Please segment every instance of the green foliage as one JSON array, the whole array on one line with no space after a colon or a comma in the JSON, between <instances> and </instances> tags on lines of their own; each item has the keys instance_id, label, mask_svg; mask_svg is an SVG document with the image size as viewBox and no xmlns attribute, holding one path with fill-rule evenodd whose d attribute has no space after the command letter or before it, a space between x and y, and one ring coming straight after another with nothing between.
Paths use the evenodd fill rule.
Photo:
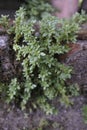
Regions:
<instances>
[{"instance_id":1,"label":"green foliage","mask_svg":"<svg viewBox=\"0 0 87 130\"><path fill-rule=\"evenodd\" d=\"M66 79L70 78L71 74L70 76L71 71L70 67L60 63L54 56L56 54L58 55L63 53L68 52L69 49L68 49L67 45L62 45L61 43L62 39L59 38L62 36L61 30L57 28L58 20L56 17L52 16L42 19L39 23L40 27L39 33L39 37L36 37L34 34L36 30L34 28L35 23L36 25L36 21L32 20L25 21L21 27L20 28L20 29L16 28L16 34L19 33L18 31L20 30L20 37L23 36L24 36L24 41L23 39L24 44L21 45L17 44L14 45L14 49L17 53L17 58L18 60L22 60L23 71L23 75L25 80L22 85L23 85L24 89L24 95L22 95L22 108L24 108L24 107L31 96L32 90L37 91L37 95L38 95L36 99L37 100L37 104L39 104L41 108L43 108L47 113L51 113L52 115L52 110L50 109L50 105L46 102L49 100L51 100L58 95L61 95L65 98L66 89L65 84ZM18 42L19 36L17 40L17 35L16 37L16 42ZM64 41L67 41L67 38L65 38ZM21 19L20 18L20 23L22 23ZM39 93L38 91L39 88ZM9 91L11 94L10 90Z\"/></svg>"},{"instance_id":2,"label":"green foliage","mask_svg":"<svg viewBox=\"0 0 87 130\"><path fill-rule=\"evenodd\" d=\"M1 15L0 21L0 25L7 29L9 26L9 17L8 19L9 16L8 15L6 16Z\"/></svg>"},{"instance_id":3,"label":"green foliage","mask_svg":"<svg viewBox=\"0 0 87 130\"><path fill-rule=\"evenodd\" d=\"M87 125L87 105L84 105L82 109L84 121Z\"/></svg>"},{"instance_id":4,"label":"green foliage","mask_svg":"<svg viewBox=\"0 0 87 130\"><path fill-rule=\"evenodd\" d=\"M13 100L14 97L18 95L17 94L18 90L20 90L20 85L18 83L16 78L12 80L8 87L9 88L9 92L8 95L10 98L10 100Z\"/></svg>"},{"instance_id":5,"label":"green foliage","mask_svg":"<svg viewBox=\"0 0 87 130\"><path fill-rule=\"evenodd\" d=\"M66 81L71 78L71 74L72 70L71 67L70 67L63 63L59 61L59 55L67 53L69 50L68 44L66 43L75 42L76 40L76 33L78 32L80 24L85 21L84 15L81 15L77 14L70 19L68 20L63 19L59 19L54 16L48 15L48 14L42 18L43 19L37 21L37 19L42 17L43 13L46 8L48 9L48 4L44 4L43 1L32 0L27 2L31 3L25 8L26 7L21 7L16 13L13 30L14 36L15 34L14 41L14 45L13 47L17 55L17 60L20 61L22 68L23 68L21 76L22 76L22 81L20 82L18 78L19 77L15 77L11 82L8 87L8 101L11 102L11 101L20 99L22 109L24 109L25 108L27 103L30 102L32 107L35 109L38 107L42 108L47 114L52 114L54 110L55 110L53 106L50 106L50 101L56 97L59 96L61 101L67 104L68 105L69 104L69 100L67 94L69 90L67 90ZM8 26L7 22L3 22L7 25ZM29 9L30 12L28 12L28 7ZM4 25L2 21L3 27ZM49 14L49 9L48 12Z\"/></svg>"},{"instance_id":6,"label":"green foliage","mask_svg":"<svg viewBox=\"0 0 87 130\"><path fill-rule=\"evenodd\" d=\"M15 21L15 39L14 50L16 51L17 55L17 60L21 61L21 64L23 68L23 72L22 77L23 75L23 80L22 84L18 83L17 79L13 79L10 86L14 86L13 87L9 87L9 101L16 99L16 94L19 95L22 100L21 105L22 108L24 109L26 105L29 100L34 97L34 103L32 103L33 108L36 109L37 107L38 106L44 110L47 114L52 114L54 110L54 107L50 107L50 106L49 102L54 98L58 96L60 96L62 102L66 102L68 106L69 100L67 96L67 88L65 84L66 80L72 77L71 76L72 69L68 66L60 62L59 62L58 58L54 58L56 53L57 57L61 54L67 53L69 50L67 43L76 41L76 34L79 29L79 24L77 23L81 23L83 21L83 16L80 21L82 21L76 23L77 19L79 20L78 17L74 16L69 20L65 20L63 19L61 20L55 17L50 15L46 16L41 20L38 23L36 20L32 19L27 19L26 14L25 8L21 8L17 11ZM23 39L21 44L20 41L21 37ZM21 88L23 92L21 93ZM38 31L37 29L38 26Z\"/></svg>"},{"instance_id":7,"label":"green foliage","mask_svg":"<svg viewBox=\"0 0 87 130\"><path fill-rule=\"evenodd\" d=\"M85 22L87 21L87 15L85 14L85 10L84 12L82 9L81 14L77 13L74 15L73 15L71 23L72 21L73 23L73 19L76 23L77 21L79 25L80 25Z\"/></svg>"},{"instance_id":8,"label":"green foliage","mask_svg":"<svg viewBox=\"0 0 87 130\"><path fill-rule=\"evenodd\" d=\"M14 27L13 27L11 19L10 20L9 15L1 15L0 20L0 25L1 31L3 31L9 34L12 34L14 31Z\"/></svg>"},{"instance_id":9,"label":"green foliage","mask_svg":"<svg viewBox=\"0 0 87 130\"><path fill-rule=\"evenodd\" d=\"M39 123L39 128L38 126L37 130L43 130L45 128L43 127L47 127L49 124L49 123L46 119L42 118Z\"/></svg>"},{"instance_id":10,"label":"green foliage","mask_svg":"<svg viewBox=\"0 0 87 130\"><path fill-rule=\"evenodd\" d=\"M54 11L53 7L51 5L48 0L26 0L26 4L22 6L25 7L26 10L25 10L28 17L29 18L41 19L44 15L48 15L49 13L53 13Z\"/></svg>"},{"instance_id":11,"label":"green foliage","mask_svg":"<svg viewBox=\"0 0 87 130\"><path fill-rule=\"evenodd\" d=\"M0 99L5 99L7 96L7 86L5 84L1 83L0 84Z\"/></svg>"},{"instance_id":12,"label":"green foliage","mask_svg":"<svg viewBox=\"0 0 87 130\"><path fill-rule=\"evenodd\" d=\"M78 84L74 84L73 86L73 84L69 86L69 90L67 87L68 91L67 89L68 95L73 96L78 96L79 94L79 88Z\"/></svg>"}]
</instances>

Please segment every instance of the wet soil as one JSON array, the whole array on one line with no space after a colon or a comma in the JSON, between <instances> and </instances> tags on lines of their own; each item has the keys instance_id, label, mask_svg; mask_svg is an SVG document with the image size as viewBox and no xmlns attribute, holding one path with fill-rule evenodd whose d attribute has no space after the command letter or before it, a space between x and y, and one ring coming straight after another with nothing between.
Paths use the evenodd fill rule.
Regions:
<instances>
[{"instance_id":1,"label":"wet soil","mask_svg":"<svg viewBox=\"0 0 87 130\"><path fill-rule=\"evenodd\" d=\"M66 107L62 104L59 103L58 99L55 99L54 103L56 107L58 110L58 114L56 115L45 115L45 113L38 109L37 111L31 113L23 111L22 111L18 108L17 108L12 105L13 106L9 106L1 101L0 102L0 130L87 130L87 124L84 123L84 120L82 110L83 106L87 104L87 100L86 97L82 96L77 96L79 97L75 97L71 98L71 100L73 103L71 106L67 107Z\"/></svg>"}]
</instances>

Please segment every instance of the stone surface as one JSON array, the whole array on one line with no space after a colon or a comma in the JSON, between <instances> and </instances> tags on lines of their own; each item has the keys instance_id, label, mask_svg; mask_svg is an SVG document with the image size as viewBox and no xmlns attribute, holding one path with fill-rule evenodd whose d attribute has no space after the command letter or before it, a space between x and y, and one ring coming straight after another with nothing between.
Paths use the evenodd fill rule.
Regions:
<instances>
[{"instance_id":1,"label":"stone surface","mask_svg":"<svg viewBox=\"0 0 87 130\"><path fill-rule=\"evenodd\" d=\"M81 40L83 41L79 41L75 44L79 47L76 49L75 47L75 50L71 51L73 53L69 53L66 59L66 63L71 66L73 67L73 71L71 80L69 81L72 83L77 83L80 87L84 88L85 91L87 91L86 87L87 89L87 41L85 40Z\"/></svg>"},{"instance_id":2,"label":"stone surface","mask_svg":"<svg viewBox=\"0 0 87 130\"><path fill-rule=\"evenodd\" d=\"M9 36L6 34L2 35L0 35L0 81L3 82L9 81L13 76L14 74L14 67L11 60L12 54L10 54L11 52Z\"/></svg>"}]
</instances>

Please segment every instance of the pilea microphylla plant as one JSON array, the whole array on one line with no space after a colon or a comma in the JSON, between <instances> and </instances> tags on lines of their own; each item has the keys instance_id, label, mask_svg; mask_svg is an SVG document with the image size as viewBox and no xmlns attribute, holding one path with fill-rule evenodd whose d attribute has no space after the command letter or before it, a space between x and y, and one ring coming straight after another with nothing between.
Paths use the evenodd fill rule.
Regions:
<instances>
[{"instance_id":1,"label":"pilea microphylla plant","mask_svg":"<svg viewBox=\"0 0 87 130\"><path fill-rule=\"evenodd\" d=\"M8 94L8 101L10 102L15 101L19 101L22 109L25 109L27 104L29 103L30 105L30 111L32 107L34 110L38 107L42 109L47 113L45 114L51 114L54 112L55 108L50 102L56 97L58 96L63 103L69 104L68 94L70 90L69 89L70 87L67 88L66 81L71 78L71 76L72 68L64 63L61 62L58 58L61 54L65 54L66 53L70 50L68 46L69 43L75 43L77 35L76 34L78 31L80 27L79 27L87 18L86 16L83 12L82 15L78 14L78 13L71 18L67 20L65 19L60 19L50 14L49 11L43 15L39 13L38 12L39 9L36 11L37 13L30 11L30 16L29 13L29 9L31 10L32 5L30 8L28 4L27 6L29 7L24 6L19 9L16 13L14 23L14 25L10 31L6 31L14 34L14 43L13 48L16 54L16 60L20 62L22 70L21 76L22 78L21 83L19 79L19 78L15 76L7 86L8 90L7 92ZM34 7L34 12L37 8ZM49 4L50 10L51 12L51 7ZM43 9L46 8L46 6L45 5ZM33 2L34 6L36 5ZM35 18L38 17L38 19ZM43 10L41 11L44 12Z\"/></svg>"}]
</instances>

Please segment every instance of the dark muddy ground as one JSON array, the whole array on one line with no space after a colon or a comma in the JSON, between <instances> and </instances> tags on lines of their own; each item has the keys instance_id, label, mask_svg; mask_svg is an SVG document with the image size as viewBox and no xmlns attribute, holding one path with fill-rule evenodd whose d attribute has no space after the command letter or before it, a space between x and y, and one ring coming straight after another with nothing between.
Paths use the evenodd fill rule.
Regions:
<instances>
[{"instance_id":1,"label":"dark muddy ground","mask_svg":"<svg viewBox=\"0 0 87 130\"><path fill-rule=\"evenodd\" d=\"M12 106L9 110L9 106L2 102L0 102L0 130L87 130L87 124L84 123L84 121L82 111L82 107L87 104L87 98L83 96L79 96L71 99L73 101L73 105L66 108L65 107L63 104L58 104L60 103L56 100L54 101L58 110L59 110L58 115L52 115L46 116L42 111L38 110L30 114L28 112L24 112L18 109L19 108L15 108Z\"/></svg>"}]
</instances>

